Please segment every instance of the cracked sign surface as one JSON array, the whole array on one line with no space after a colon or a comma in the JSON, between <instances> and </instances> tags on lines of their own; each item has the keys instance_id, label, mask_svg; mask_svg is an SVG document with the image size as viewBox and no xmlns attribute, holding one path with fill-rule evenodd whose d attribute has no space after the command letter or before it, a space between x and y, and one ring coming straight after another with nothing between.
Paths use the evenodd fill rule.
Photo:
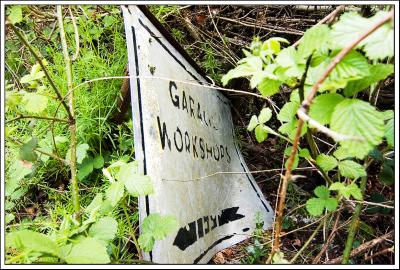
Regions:
<instances>
[{"instance_id":1,"label":"cracked sign surface","mask_svg":"<svg viewBox=\"0 0 400 270\"><path fill-rule=\"evenodd\" d=\"M145 259L158 263L207 263L215 253L249 237L254 229L257 215L264 221L264 228L270 227L273 219L273 211L250 174L236 143L229 101L220 92L206 87L207 82L169 42L137 6L123 6L129 61L129 72L134 77L130 79L135 141L135 157L138 162L141 172L150 176L154 187L154 193L139 199L140 222L149 214L174 215L179 223L179 228L162 240L156 241L152 251L143 255Z\"/></svg>"}]
</instances>

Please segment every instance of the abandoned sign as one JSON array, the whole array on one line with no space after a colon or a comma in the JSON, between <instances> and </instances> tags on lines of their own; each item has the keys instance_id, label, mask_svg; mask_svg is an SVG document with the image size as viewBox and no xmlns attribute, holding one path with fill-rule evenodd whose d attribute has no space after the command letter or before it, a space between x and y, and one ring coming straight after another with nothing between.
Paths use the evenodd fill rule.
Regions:
<instances>
[{"instance_id":1,"label":"abandoned sign","mask_svg":"<svg viewBox=\"0 0 400 270\"><path fill-rule=\"evenodd\" d=\"M220 92L209 88L207 82L177 47L167 40L166 36L154 20L137 6L123 6L129 61L129 72L134 77L130 79L135 141L135 157L139 164L141 172L151 177L155 192L139 199L140 221L152 213L175 216L179 223L180 228L163 240L156 241L152 252L144 254L144 258L159 263L206 263L218 251L248 238L255 227L256 216L259 215L266 229L272 224L273 211L265 199L247 168L236 143L229 102Z\"/></svg>"}]
</instances>

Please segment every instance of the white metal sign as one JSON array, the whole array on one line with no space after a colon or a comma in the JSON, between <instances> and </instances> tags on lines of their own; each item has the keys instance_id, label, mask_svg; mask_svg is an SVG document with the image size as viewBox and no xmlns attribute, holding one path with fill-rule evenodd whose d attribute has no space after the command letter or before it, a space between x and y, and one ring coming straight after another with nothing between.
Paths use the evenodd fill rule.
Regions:
<instances>
[{"instance_id":1,"label":"white metal sign","mask_svg":"<svg viewBox=\"0 0 400 270\"><path fill-rule=\"evenodd\" d=\"M206 87L207 82L196 70L162 34L137 6L123 6L129 61L129 73L134 77L130 79L135 139L135 157L139 162L140 170L151 177L156 192L139 200L140 220L152 213L175 216L179 222L180 228L163 240L157 241L151 253L144 254L145 259L158 263L207 263L216 252L248 238L254 230L256 215L260 215L266 229L271 226L273 215L273 211L265 199L247 168L235 140L229 102L220 92Z\"/></svg>"}]
</instances>

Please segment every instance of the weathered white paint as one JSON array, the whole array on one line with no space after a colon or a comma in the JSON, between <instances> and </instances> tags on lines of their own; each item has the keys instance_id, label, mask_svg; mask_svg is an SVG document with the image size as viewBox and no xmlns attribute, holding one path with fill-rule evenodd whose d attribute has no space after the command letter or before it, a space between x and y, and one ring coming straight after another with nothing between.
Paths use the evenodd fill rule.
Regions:
<instances>
[{"instance_id":1,"label":"weathered white paint","mask_svg":"<svg viewBox=\"0 0 400 270\"><path fill-rule=\"evenodd\" d=\"M159 263L207 263L216 252L248 238L255 226L255 217L258 212L264 222L264 228L271 227L273 212L250 173L236 174L219 174L198 180L191 180L221 171L243 172L248 171L235 140L229 101L219 92L202 86L206 81L180 54L160 33L136 6L127 7L122 7L124 16L129 60L129 70L131 75L139 74L139 79L131 78L131 89L135 142L135 157L139 162L141 171L151 177L156 193L139 199L140 221L150 213L159 213L163 215L175 215L181 227L186 227L189 231L190 225L198 231L193 235L196 241L182 250L184 246L181 241L177 241L178 230L163 240L157 241L151 254L144 254L144 258ZM203 157L199 143L201 136L203 144L218 145L219 153L214 146L213 158ZM212 219L222 215L221 223L228 212L235 216L227 219L232 221L212 229ZM165 123L171 147L166 142L163 150L161 132L164 124ZM188 135L190 140L189 152L185 145L185 131ZM178 127L181 132L184 146L182 152L178 152L181 142ZM198 82L198 86L189 85L178 81ZM177 100L175 95L179 96L179 110L172 102ZM187 111L183 107L183 90L185 94ZM197 158L193 150L193 141L196 141ZM198 115L198 104L200 104L201 120ZM203 233L197 233L203 223ZM190 114L190 105L194 111ZM174 131L177 145L175 147Z\"/></svg>"}]
</instances>

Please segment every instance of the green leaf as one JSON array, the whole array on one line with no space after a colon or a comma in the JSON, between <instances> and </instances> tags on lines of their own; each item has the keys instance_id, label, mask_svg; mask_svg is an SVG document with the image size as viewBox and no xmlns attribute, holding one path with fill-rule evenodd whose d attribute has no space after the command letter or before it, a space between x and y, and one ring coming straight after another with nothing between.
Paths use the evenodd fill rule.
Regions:
<instances>
[{"instance_id":1,"label":"green leaf","mask_svg":"<svg viewBox=\"0 0 400 270\"><path fill-rule=\"evenodd\" d=\"M256 115L253 115L250 120L249 124L247 128L248 131L253 131L255 127L259 124L258 119Z\"/></svg>"},{"instance_id":2,"label":"green leaf","mask_svg":"<svg viewBox=\"0 0 400 270\"><path fill-rule=\"evenodd\" d=\"M37 252L56 256L60 256L60 250L56 243L47 236L43 234L29 230L22 230L7 234L6 241L9 246L27 253L32 252Z\"/></svg>"},{"instance_id":3,"label":"green leaf","mask_svg":"<svg viewBox=\"0 0 400 270\"><path fill-rule=\"evenodd\" d=\"M362 78L362 79L357 80L349 82L345 88L344 91L345 96L349 97L365 89L371 85L385 79L394 72L394 66L390 64L376 64L371 66L370 67L370 75Z\"/></svg>"},{"instance_id":4,"label":"green leaf","mask_svg":"<svg viewBox=\"0 0 400 270\"><path fill-rule=\"evenodd\" d=\"M89 148L89 145L85 143L83 144L79 144L76 148L76 155L77 163L82 163L82 162L87 156L87 152Z\"/></svg>"},{"instance_id":5,"label":"green leaf","mask_svg":"<svg viewBox=\"0 0 400 270\"><path fill-rule=\"evenodd\" d=\"M34 136L31 140L21 146L19 152L19 158L22 160L31 162L35 162L37 159L37 155L34 150L37 148L38 143L38 139L35 137Z\"/></svg>"},{"instance_id":6,"label":"green leaf","mask_svg":"<svg viewBox=\"0 0 400 270\"><path fill-rule=\"evenodd\" d=\"M329 188L330 190L334 190L338 191L339 195L340 195L346 198L346 199L350 199L350 196L358 200L362 200L362 194L360 189L356 184L352 183L348 185L343 184L345 183L339 182L334 182Z\"/></svg>"},{"instance_id":7,"label":"green leaf","mask_svg":"<svg viewBox=\"0 0 400 270\"><path fill-rule=\"evenodd\" d=\"M319 216L322 214L325 207L325 201L318 198L312 198L306 201L306 208L309 213L314 216Z\"/></svg>"},{"instance_id":8,"label":"green leaf","mask_svg":"<svg viewBox=\"0 0 400 270\"><path fill-rule=\"evenodd\" d=\"M97 169L99 169L103 167L104 165L104 159L102 155L99 155L95 157L93 161L93 167Z\"/></svg>"},{"instance_id":9,"label":"green leaf","mask_svg":"<svg viewBox=\"0 0 400 270\"><path fill-rule=\"evenodd\" d=\"M281 251L277 252L273 255L273 260L272 258L273 264L290 264L290 263L286 258L285 260L283 252L279 252Z\"/></svg>"},{"instance_id":10,"label":"green leaf","mask_svg":"<svg viewBox=\"0 0 400 270\"><path fill-rule=\"evenodd\" d=\"M258 125L255 129L255 134L257 142L260 143L266 140L266 139L268 135L268 133L267 129L265 129L263 124Z\"/></svg>"},{"instance_id":11,"label":"green leaf","mask_svg":"<svg viewBox=\"0 0 400 270\"><path fill-rule=\"evenodd\" d=\"M226 74L222 77L221 81L224 86L226 86L229 81L234 78L251 76L254 73L258 71L262 70L262 60L258 57L253 56L242 59L240 62L239 60L239 65L235 68L231 70Z\"/></svg>"},{"instance_id":12,"label":"green leaf","mask_svg":"<svg viewBox=\"0 0 400 270\"><path fill-rule=\"evenodd\" d=\"M334 93L329 93L327 94L323 94L316 97L313 102L310 108L310 117L317 121L318 122L323 125L328 124L331 122L331 117L335 107L335 106L345 99L341 95Z\"/></svg>"},{"instance_id":13,"label":"green leaf","mask_svg":"<svg viewBox=\"0 0 400 270\"><path fill-rule=\"evenodd\" d=\"M113 182L110 186L106 191L106 197L110 202L113 207L116 206L119 201L122 197L124 193L124 183L119 181L117 182Z\"/></svg>"},{"instance_id":14,"label":"green leaf","mask_svg":"<svg viewBox=\"0 0 400 270\"><path fill-rule=\"evenodd\" d=\"M363 34L375 24L388 14L388 12L378 11L372 18L364 18L354 12L343 13L338 22L333 25L331 35L331 48L343 48L347 46L357 38ZM358 44L356 48L361 48L365 51L368 58L375 60L393 56L394 52L394 30L391 22L380 27Z\"/></svg>"},{"instance_id":15,"label":"green leaf","mask_svg":"<svg viewBox=\"0 0 400 270\"><path fill-rule=\"evenodd\" d=\"M99 240L108 241L110 241L114 239L116 235L117 231L118 224L116 220L114 218L110 217L105 217L101 218L90 227L89 232L89 236L90 236Z\"/></svg>"},{"instance_id":16,"label":"green leaf","mask_svg":"<svg viewBox=\"0 0 400 270\"><path fill-rule=\"evenodd\" d=\"M153 237L151 233L141 233L138 239L139 244L141 249L146 252L150 252L153 248L155 242L155 238Z\"/></svg>"},{"instance_id":17,"label":"green leaf","mask_svg":"<svg viewBox=\"0 0 400 270\"><path fill-rule=\"evenodd\" d=\"M304 149L300 149L298 153L299 153L299 157L310 159L311 159L311 155L308 149L306 148L302 148Z\"/></svg>"},{"instance_id":18,"label":"green leaf","mask_svg":"<svg viewBox=\"0 0 400 270\"><path fill-rule=\"evenodd\" d=\"M43 112L46 108L48 103L48 99L47 97L40 94L27 92L29 93L25 93L25 94L22 99L22 103L24 104L24 109L29 113L33 113L35 114Z\"/></svg>"},{"instance_id":19,"label":"green leaf","mask_svg":"<svg viewBox=\"0 0 400 270\"><path fill-rule=\"evenodd\" d=\"M22 161L18 160L15 160L8 170L5 178L6 182L5 183L5 195L8 196L12 195L13 192L20 187L21 181L24 177L32 173L32 168L27 167L23 165Z\"/></svg>"},{"instance_id":20,"label":"green leaf","mask_svg":"<svg viewBox=\"0 0 400 270\"><path fill-rule=\"evenodd\" d=\"M20 5L15 5L10 8L10 15L9 13L8 18L13 25L14 23L14 25L21 22L23 20L22 13L22 6Z\"/></svg>"},{"instance_id":21,"label":"green leaf","mask_svg":"<svg viewBox=\"0 0 400 270\"><path fill-rule=\"evenodd\" d=\"M268 96L266 97L272 96L277 93L279 92L279 88L282 83L280 81L268 78L264 78L258 85L257 87L263 97Z\"/></svg>"},{"instance_id":22,"label":"green leaf","mask_svg":"<svg viewBox=\"0 0 400 270\"><path fill-rule=\"evenodd\" d=\"M334 211L337 207L338 203L336 199L331 197L330 196L330 192L328 188L324 186L318 186L314 191L315 195L319 198L313 198L309 199L306 203L306 208L309 213L314 216L320 216L323 212L324 208L325 208L329 211Z\"/></svg>"},{"instance_id":23,"label":"green leaf","mask_svg":"<svg viewBox=\"0 0 400 270\"><path fill-rule=\"evenodd\" d=\"M77 176L80 181L87 177L93 170L93 159L90 157L86 157L88 158L85 158L79 168Z\"/></svg>"},{"instance_id":24,"label":"green leaf","mask_svg":"<svg viewBox=\"0 0 400 270\"><path fill-rule=\"evenodd\" d=\"M329 76L329 81L336 81L345 80L347 81L356 80L370 75L370 71L368 62L366 58L360 53L356 51L352 51L348 54L338 63Z\"/></svg>"},{"instance_id":25,"label":"green leaf","mask_svg":"<svg viewBox=\"0 0 400 270\"><path fill-rule=\"evenodd\" d=\"M317 156L316 161L318 166L322 168L325 172L329 171L333 169L338 165L338 161L333 157L328 155L322 154L321 154Z\"/></svg>"},{"instance_id":26,"label":"green leaf","mask_svg":"<svg viewBox=\"0 0 400 270\"><path fill-rule=\"evenodd\" d=\"M71 250L69 254L65 257L65 261L69 264L105 264L110 263L110 259L105 245L100 241L96 239L90 237L86 237L78 243L73 245Z\"/></svg>"},{"instance_id":27,"label":"green leaf","mask_svg":"<svg viewBox=\"0 0 400 270\"><path fill-rule=\"evenodd\" d=\"M143 233L151 233L152 236L157 240L161 240L165 238L166 236L174 231L178 228L178 223L175 217L170 215L162 216L160 214L156 213L155 214L151 214L146 217L143 221L142 225L142 229Z\"/></svg>"},{"instance_id":28,"label":"green leaf","mask_svg":"<svg viewBox=\"0 0 400 270\"><path fill-rule=\"evenodd\" d=\"M286 76L300 78L303 74L305 70L305 61L301 61L303 60L297 55L295 48L291 46L282 50L278 55L276 59L276 63L285 68L286 68L285 73Z\"/></svg>"},{"instance_id":29,"label":"green leaf","mask_svg":"<svg viewBox=\"0 0 400 270\"><path fill-rule=\"evenodd\" d=\"M103 201L103 197L102 193L97 193L93 200L92 201L85 209L85 213L90 214L91 214L96 211L100 209L101 206Z\"/></svg>"},{"instance_id":30,"label":"green leaf","mask_svg":"<svg viewBox=\"0 0 400 270\"><path fill-rule=\"evenodd\" d=\"M394 147L394 118L393 118L386 122L385 127L385 135L387 142L390 147Z\"/></svg>"},{"instance_id":31,"label":"green leaf","mask_svg":"<svg viewBox=\"0 0 400 270\"><path fill-rule=\"evenodd\" d=\"M282 107L277 117L278 119L279 120L283 122L291 122L294 118L297 113L298 107L299 109L300 104L296 102L288 102Z\"/></svg>"},{"instance_id":32,"label":"green leaf","mask_svg":"<svg viewBox=\"0 0 400 270\"><path fill-rule=\"evenodd\" d=\"M330 124L332 130L342 134L358 138L363 141L355 140L346 140L340 142L341 146L350 154L362 160L368 153L372 149L381 142L385 131L384 121L381 113L380 113L372 106L367 102L355 99L345 99L336 106L332 115Z\"/></svg>"},{"instance_id":33,"label":"green leaf","mask_svg":"<svg viewBox=\"0 0 400 270\"><path fill-rule=\"evenodd\" d=\"M8 213L5 217L5 223L6 225L13 221L15 218L15 217L12 213Z\"/></svg>"},{"instance_id":34,"label":"green leaf","mask_svg":"<svg viewBox=\"0 0 400 270\"><path fill-rule=\"evenodd\" d=\"M306 31L300 41L300 43L298 47L298 55L303 58L307 58L309 56L316 50L317 50L324 44L329 40L330 29L329 28L326 24L320 24L322 25L318 25L314 26Z\"/></svg>"},{"instance_id":35,"label":"green leaf","mask_svg":"<svg viewBox=\"0 0 400 270\"><path fill-rule=\"evenodd\" d=\"M385 110L387 111L383 111L382 114L385 121L390 120L392 118L394 118L394 111L392 110Z\"/></svg>"},{"instance_id":36,"label":"green leaf","mask_svg":"<svg viewBox=\"0 0 400 270\"><path fill-rule=\"evenodd\" d=\"M353 156L347 151L347 150L342 147L338 147L340 148L337 148L333 154L338 160L342 160Z\"/></svg>"},{"instance_id":37,"label":"green leaf","mask_svg":"<svg viewBox=\"0 0 400 270\"><path fill-rule=\"evenodd\" d=\"M330 195L329 189L325 186L319 186L314 189L314 194L318 197L322 199L328 199Z\"/></svg>"},{"instance_id":38,"label":"green leaf","mask_svg":"<svg viewBox=\"0 0 400 270\"><path fill-rule=\"evenodd\" d=\"M339 161L338 167L341 174L342 175L351 179L356 179L367 175L364 167L360 164L350 160Z\"/></svg>"},{"instance_id":39,"label":"green leaf","mask_svg":"<svg viewBox=\"0 0 400 270\"><path fill-rule=\"evenodd\" d=\"M122 165L119 171L115 176L117 180L123 182L130 195L138 197L138 196L147 195L153 193L153 186L150 177L145 175L141 175L137 173L137 162L131 162L126 164Z\"/></svg>"},{"instance_id":40,"label":"green leaf","mask_svg":"<svg viewBox=\"0 0 400 270\"><path fill-rule=\"evenodd\" d=\"M272 115L272 112L270 108L263 108L260 113L258 117L258 120L260 124L264 124L271 119Z\"/></svg>"},{"instance_id":41,"label":"green leaf","mask_svg":"<svg viewBox=\"0 0 400 270\"><path fill-rule=\"evenodd\" d=\"M379 180L384 184L389 186L394 184L394 178L395 176L394 171L394 167L386 161L386 162L383 163L383 166L381 171L379 174Z\"/></svg>"}]
</instances>

